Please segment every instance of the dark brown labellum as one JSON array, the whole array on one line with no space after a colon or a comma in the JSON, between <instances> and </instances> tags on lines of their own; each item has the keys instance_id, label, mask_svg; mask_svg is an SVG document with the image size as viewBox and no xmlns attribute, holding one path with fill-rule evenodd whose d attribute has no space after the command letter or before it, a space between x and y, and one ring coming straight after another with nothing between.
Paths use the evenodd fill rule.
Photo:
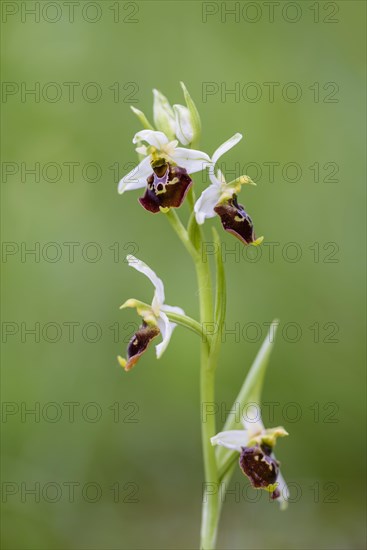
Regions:
<instances>
[{"instance_id":1,"label":"dark brown labellum","mask_svg":"<svg viewBox=\"0 0 367 550\"><path fill-rule=\"evenodd\" d=\"M246 212L242 205L238 204L236 195L232 195L234 196L225 203L217 205L214 209L216 213L220 216L222 224L225 230L233 234L245 244L253 243L256 239L253 223L250 217Z\"/></svg>"},{"instance_id":2,"label":"dark brown labellum","mask_svg":"<svg viewBox=\"0 0 367 550\"><path fill-rule=\"evenodd\" d=\"M160 208L180 207L192 183L191 179L187 172L184 168L177 166L172 166L168 163L164 163L154 167L154 171L152 175L147 178L147 187L144 196L139 199L140 204L147 210L154 213L160 212Z\"/></svg>"},{"instance_id":3,"label":"dark brown labellum","mask_svg":"<svg viewBox=\"0 0 367 550\"><path fill-rule=\"evenodd\" d=\"M279 464L271 455L271 447L257 445L255 446L242 448L239 463L243 472L249 479L254 488L266 488L276 482L279 472ZM277 498L279 494L272 497ZM272 493L275 495L276 490Z\"/></svg>"},{"instance_id":4,"label":"dark brown labellum","mask_svg":"<svg viewBox=\"0 0 367 550\"><path fill-rule=\"evenodd\" d=\"M130 341L127 348L127 362L125 366L126 371L130 370L137 362L145 351L150 343L160 332L159 328L155 326L149 326L143 321L142 325L138 330L133 336Z\"/></svg>"}]
</instances>

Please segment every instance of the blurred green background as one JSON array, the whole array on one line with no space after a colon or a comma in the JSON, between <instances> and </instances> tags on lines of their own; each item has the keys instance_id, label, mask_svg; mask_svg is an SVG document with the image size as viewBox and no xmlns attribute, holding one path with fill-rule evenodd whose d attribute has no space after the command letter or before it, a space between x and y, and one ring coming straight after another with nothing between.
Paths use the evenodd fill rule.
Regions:
<instances>
[{"instance_id":1,"label":"blurred green background","mask_svg":"<svg viewBox=\"0 0 367 550\"><path fill-rule=\"evenodd\" d=\"M198 547L202 476L200 429L198 338L178 327L163 358L156 362L153 346L129 375L116 364L138 320L133 311L119 311L118 306L130 296L149 301L152 296L151 284L124 263L125 253L133 253L148 263L165 281L167 303L182 306L189 315L198 317L195 277L188 257L163 217L145 212L137 202L139 191L117 195L117 180L137 161L131 139L140 127L129 106L140 108L152 119L152 88L157 87L174 103L183 103L179 81L184 80L200 110L203 126L201 148L211 154L219 144L239 130L246 138L224 158L227 173L239 162L258 183L257 188L243 189L241 197L266 243L258 260L230 235L221 231L228 283L228 332L221 354L217 388L219 429L266 332L265 324L277 317L282 323L264 389L264 401L274 405L264 407L264 421L271 425L283 424L292 436L279 443L278 456L291 489L293 503L284 514L261 493L252 492L238 471L233 480L220 523L219 549L364 549L364 297L364 128L364 2L280 2L269 8L266 2L103 2L75 2L73 17L65 2L2 2L3 136L2 230L3 234L2 507L3 549L185 549ZM205 225L208 242L212 223L220 230L218 218ZM204 187L201 175L195 178L197 192ZM269 162L275 162L274 179L269 172ZM277 243L272 261L269 243ZM269 95L270 81L274 83L274 99ZM238 95L225 94L236 88Z\"/></svg>"}]
</instances>

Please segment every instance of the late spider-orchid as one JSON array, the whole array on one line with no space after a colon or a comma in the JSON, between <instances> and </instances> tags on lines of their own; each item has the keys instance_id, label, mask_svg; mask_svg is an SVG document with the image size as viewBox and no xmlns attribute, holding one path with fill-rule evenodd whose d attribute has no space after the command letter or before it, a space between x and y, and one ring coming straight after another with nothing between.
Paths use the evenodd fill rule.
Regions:
<instances>
[{"instance_id":1,"label":"late spider-orchid","mask_svg":"<svg viewBox=\"0 0 367 550\"><path fill-rule=\"evenodd\" d=\"M127 350L127 359L118 356L119 363L128 371L135 365L145 351L152 340L161 333L162 338L162 342L156 346L156 352L157 358L160 358L167 347L176 324L169 321L166 312L178 313L184 316L184 312L180 307L170 306L165 304L165 295L163 282L155 273L152 269L143 262L132 255L128 255L126 259L129 265L149 278L155 288L154 294L151 307L135 299L128 299L120 308L135 308L143 321L140 327L130 340Z\"/></svg>"},{"instance_id":2,"label":"late spider-orchid","mask_svg":"<svg viewBox=\"0 0 367 550\"><path fill-rule=\"evenodd\" d=\"M237 202L237 194L240 192L242 185L248 184L255 185L249 176L243 175L230 182L227 183L221 169L216 169L216 165L221 156L235 146L242 138L241 133L236 133L219 147L214 153L212 157L212 163L209 168L209 177L212 184L205 189L195 204L194 208L197 224L203 224L205 219L214 217L216 214L220 216L222 224L225 230L231 233L238 238L245 244L259 245L263 241L263 237L257 238L255 235L253 222L243 206Z\"/></svg>"},{"instance_id":3,"label":"late spider-orchid","mask_svg":"<svg viewBox=\"0 0 367 550\"><path fill-rule=\"evenodd\" d=\"M217 162L243 138L239 132L220 145L211 157L196 148L202 130L199 113L185 85L181 83L186 105L174 105L158 90L154 89L153 124L148 119L142 110L131 108L144 128L132 137L140 163L120 180L118 187L119 193L144 188L144 194L138 201L147 210L153 213L162 212L193 260L197 276L200 319L186 316L181 308L166 305L163 283L150 267L133 256L126 257L129 265L149 278L155 289L151 305L130 298L120 308L134 308L143 321L128 344L126 359L119 356L118 361L127 371L131 370L154 339L161 335L162 340L156 347L157 358L161 357L169 342L176 323L199 335L201 339L200 368L200 405L214 404L215 374L225 327L226 299L225 271L219 235L213 227L213 237L215 244L215 293L213 289L211 265L201 253L205 243L205 228L200 227L206 219L219 216L224 229L238 238L246 245L259 245L264 237L256 238L253 222L243 206L236 199L245 184L255 185L249 176L243 175L227 183L224 171ZM249 405L260 402L265 373L273 344L273 335L278 323L275 321L245 376L237 400L242 410L246 408L247 413L242 423L228 419L221 432L217 433L216 414L210 415L201 424L205 484L202 502L202 519L200 548L214 550L221 507L216 488L220 484L226 485L232 474L233 461L238 455L240 468L250 481L253 487L264 490L284 508L289 500L289 491L280 471L280 464L272 452L278 438L289 434L281 427L265 429L256 405L256 416L249 415ZM190 175L208 169L210 183L196 202ZM158 242L157 247L167 251L162 240L147 220L147 230L150 234L150 242ZM189 191L188 204L190 215L185 221L175 209L180 207ZM186 283L186 264L181 264L179 278ZM217 327L214 335L206 332L207 325ZM179 256L169 250L171 261L179 261Z\"/></svg>"},{"instance_id":4,"label":"late spider-orchid","mask_svg":"<svg viewBox=\"0 0 367 550\"><path fill-rule=\"evenodd\" d=\"M266 430L261 418L260 407L252 405L247 409L246 415L242 416L243 426L243 430L232 430L221 432L211 438L212 445L219 445L240 453L239 464L243 472L249 479L253 487L267 490L273 499L277 499L283 509L286 507L289 496L288 488L279 470L280 463L275 458L272 452L278 437L283 437L289 435L282 426Z\"/></svg>"}]
</instances>

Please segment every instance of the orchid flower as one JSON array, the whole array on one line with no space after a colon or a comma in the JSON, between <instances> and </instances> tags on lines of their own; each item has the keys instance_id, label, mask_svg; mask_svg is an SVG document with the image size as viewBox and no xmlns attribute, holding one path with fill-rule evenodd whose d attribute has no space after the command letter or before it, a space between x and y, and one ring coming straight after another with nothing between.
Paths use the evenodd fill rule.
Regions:
<instances>
[{"instance_id":1,"label":"orchid flower","mask_svg":"<svg viewBox=\"0 0 367 550\"><path fill-rule=\"evenodd\" d=\"M169 139L163 132L150 130L142 130L134 135L133 143L138 145L136 151L144 157L140 164L120 180L118 188L120 194L130 190L146 188L145 196L141 198L140 202L144 208L154 213L159 212L162 208L179 207L182 203L187 192L192 183L189 174L204 170L211 162L210 157L202 151L178 147L178 140L169 141Z\"/></svg>"},{"instance_id":2,"label":"orchid flower","mask_svg":"<svg viewBox=\"0 0 367 550\"><path fill-rule=\"evenodd\" d=\"M170 322L165 312L171 312L184 315L184 311L178 307L170 306L165 304L165 295L163 281L156 275L154 271L143 262L132 255L127 255L127 259L129 266L144 274L152 283L155 289L151 307L135 299L128 299L120 308L121 309L128 307L135 308L144 321L141 326L129 342L127 350L127 360L119 356L118 360L120 364L127 371L133 367L146 350L152 339L161 334L162 338L162 342L156 346L156 352L157 358L160 358L167 347L172 335L173 330L177 324Z\"/></svg>"},{"instance_id":3,"label":"orchid flower","mask_svg":"<svg viewBox=\"0 0 367 550\"><path fill-rule=\"evenodd\" d=\"M249 479L253 487L264 489L271 493L272 499L277 499L283 509L287 506L287 502L289 497L289 491L285 481L279 470L280 465L272 453L273 447L275 446L277 438L289 435L282 426L266 430L261 418L260 409L257 405L250 405L248 409L246 416L243 416L243 430L232 430L219 433L211 438L212 445L219 445L231 450L234 450L240 453L239 463L242 471ZM254 410L254 416L249 417L249 411Z\"/></svg>"},{"instance_id":4,"label":"orchid flower","mask_svg":"<svg viewBox=\"0 0 367 550\"><path fill-rule=\"evenodd\" d=\"M263 236L256 240L252 221L250 217L246 212L243 206L237 203L237 195L240 191L242 185L247 184L256 185L249 176L243 175L228 183L220 169L215 170L215 166L220 157L236 145L242 138L241 133L237 133L221 145L214 153L212 159L212 163L209 169L209 177L211 181L211 185L205 189L197 201L194 207L197 224L203 224L205 219L214 217L217 213L221 218L222 224L225 230L229 231L246 244L258 245L262 242Z\"/></svg>"}]
</instances>

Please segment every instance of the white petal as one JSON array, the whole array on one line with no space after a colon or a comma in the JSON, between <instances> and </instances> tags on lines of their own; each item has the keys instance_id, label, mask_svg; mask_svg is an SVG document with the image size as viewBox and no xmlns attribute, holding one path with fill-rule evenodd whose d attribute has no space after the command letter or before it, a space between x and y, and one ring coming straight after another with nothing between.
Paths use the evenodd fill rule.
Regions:
<instances>
[{"instance_id":1,"label":"white petal","mask_svg":"<svg viewBox=\"0 0 367 550\"><path fill-rule=\"evenodd\" d=\"M216 185L212 184L206 189L203 192L199 198L196 202L194 208L197 224L203 224L206 218L210 218L215 216L214 208L218 202L221 194L221 188Z\"/></svg>"},{"instance_id":2,"label":"white petal","mask_svg":"<svg viewBox=\"0 0 367 550\"><path fill-rule=\"evenodd\" d=\"M279 473L277 480L278 484L277 488L280 493L280 497L276 500L279 502L281 509L285 509L288 505L289 495L289 490L287 485L281 473Z\"/></svg>"},{"instance_id":3,"label":"white petal","mask_svg":"<svg viewBox=\"0 0 367 550\"><path fill-rule=\"evenodd\" d=\"M172 117L174 116L172 107L171 106L166 96L163 95L159 90L155 89L153 89L153 102L154 100L153 111L155 111L158 107L158 109L162 109L168 113Z\"/></svg>"},{"instance_id":4,"label":"white petal","mask_svg":"<svg viewBox=\"0 0 367 550\"><path fill-rule=\"evenodd\" d=\"M234 135L220 146L217 149L214 153L212 157L212 160L213 164L217 164L216 163L221 156L235 146L242 138L242 134L238 133Z\"/></svg>"},{"instance_id":5,"label":"white petal","mask_svg":"<svg viewBox=\"0 0 367 550\"><path fill-rule=\"evenodd\" d=\"M118 192L121 194L127 191L133 190L145 187L147 183L147 177L152 173L152 169L150 163L150 157L148 156L140 162L137 166L121 179L118 185Z\"/></svg>"},{"instance_id":6,"label":"white petal","mask_svg":"<svg viewBox=\"0 0 367 550\"><path fill-rule=\"evenodd\" d=\"M142 130L136 133L133 139L133 144L139 143L144 141L160 150L164 145L168 143L169 141L168 137L162 132L150 130Z\"/></svg>"},{"instance_id":7,"label":"white petal","mask_svg":"<svg viewBox=\"0 0 367 550\"><path fill-rule=\"evenodd\" d=\"M159 312L160 307L164 302L165 298L164 291L164 286L162 281L155 273L152 269L143 262L132 255L128 255L126 258L130 266L142 273L151 281L155 288L154 299L153 297L152 307L154 311Z\"/></svg>"},{"instance_id":8,"label":"white petal","mask_svg":"<svg viewBox=\"0 0 367 550\"><path fill-rule=\"evenodd\" d=\"M247 446L249 440L248 435L245 430L231 430L229 431L221 432L211 438L212 445L219 445L225 447L229 449L234 450L241 452L241 448Z\"/></svg>"},{"instance_id":9,"label":"white petal","mask_svg":"<svg viewBox=\"0 0 367 550\"><path fill-rule=\"evenodd\" d=\"M149 155L147 146L143 145L136 147L135 151L139 154L144 156L148 156Z\"/></svg>"},{"instance_id":10,"label":"white petal","mask_svg":"<svg viewBox=\"0 0 367 550\"><path fill-rule=\"evenodd\" d=\"M172 335L173 329L177 326L173 323L171 323L165 313L161 311L157 319L158 324L162 337L162 342L156 346L156 353L158 360L162 356L168 345Z\"/></svg>"},{"instance_id":11,"label":"white petal","mask_svg":"<svg viewBox=\"0 0 367 550\"><path fill-rule=\"evenodd\" d=\"M224 188L226 184L226 181L223 174L220 169L217 170L215 175L214 165L213 165L209 167L209 179L211 180L212 184L221 188L223 187Z\"/></svg>"},{"instance_id":12,"label":"white petal","mask_svg":"<svg viewBox=\"0 0 367 550\"><path fill-rule=\"evenodd\" d=\"M174 151L172 155L172 159L177 165L186 169L189 174L197 172L203 170L211 164L211 159L206 153L196 150L177 147Z\"/></svg>"},{"instance_id":13,"label":"white petal","mask_svg":"<svg viewBox=\"0 0 367 550\"><path fill-rule=\"evenodd\" d=\"M190 112L188 108L181 105L174 105L173 108L175 113L176 129L176 135L179 140L183 145L187 145L193 141L194 135L194 131L191 120L191 116Z\"/></svg>"},{"instance_id":14,"label":"white petal","mask_svg":"<svg viewBox=\"0 0 367 550\"><path fill-rule=\"evenodd\" d=\"M261 418L261 408L258 404L254 403L249 403L243 412L242 417L242 421L244 428L248 431L250 438L256 436L266 429L265 428Z\"/></svg>"},{"instance_id":15,"label":"white petal","mask_svg":"<svg viewBox=\"0 0 367 550\"><path fill-rule=\"evenodd\" d=\"M163 306L162 304L161 311L162 311L175 313L181 315L185 315L185 313L183 309L179 307L174 306L170 306L165 304Z\"/></svg>"}]
</instances>

